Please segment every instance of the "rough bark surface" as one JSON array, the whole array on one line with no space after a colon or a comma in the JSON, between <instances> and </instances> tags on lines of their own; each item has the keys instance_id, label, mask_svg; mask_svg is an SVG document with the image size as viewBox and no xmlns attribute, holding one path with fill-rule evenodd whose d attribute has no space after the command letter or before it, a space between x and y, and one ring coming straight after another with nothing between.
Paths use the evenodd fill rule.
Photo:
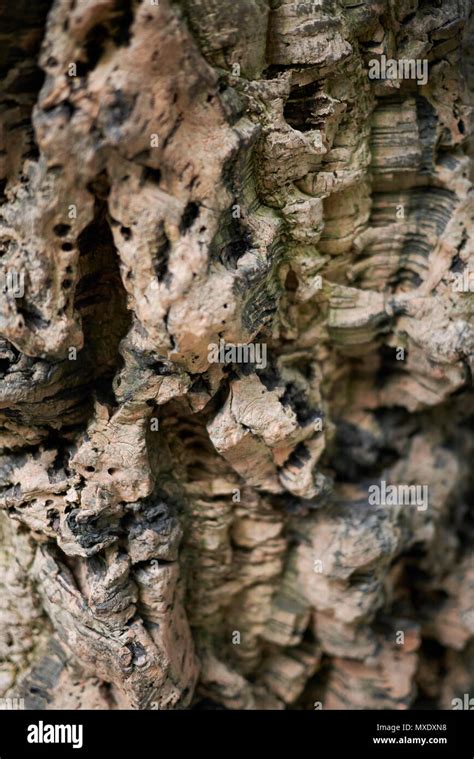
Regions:
<instances>
[{"instance_id":1,"label":"rough bark surface","mask_svg":"<svg viewBox=\"0 0 474 759\"><path fill-rule=\"evenodd\" d=\"M343 708L444 708L474 688L474 523L472 510L474 287L459 292L459 276L474 270L471 114L473 26L470 0L293 0L34 0L2 0L0 30L0 271L25 273L22 297L5 287L0 299L0 517L1 538L0 695L23 697L27 708ZM382 57L428 60L429 82L369 79L369 60ZM382 482L429 487L429 507L371 504L369 488ZM267 365L210 362L209 345L265 345Z\"/></svg>"}]
</instances>

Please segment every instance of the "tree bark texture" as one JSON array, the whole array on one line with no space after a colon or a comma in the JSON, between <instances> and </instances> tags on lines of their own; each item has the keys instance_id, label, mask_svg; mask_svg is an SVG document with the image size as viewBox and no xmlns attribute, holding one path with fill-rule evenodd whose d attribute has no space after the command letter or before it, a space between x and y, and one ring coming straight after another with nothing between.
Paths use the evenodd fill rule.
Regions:
<instances>
[{"instance_id":1,"label":"tree bark texture","mask_svg":"<svg viewBox=\"0 0 474 759\"><path fill-rule=\"evenodd\" d=\"M472 506L474 218L470 97L474 88L472 7L467 0L37 0L1 0L0 269L0 521L1 532L0 697L24 697L26 708L408 709L426 705L443 710L474 688L474 524ZM427 60L429 79L368 77L371 60ZM258 347L261 360L210 360L211 346ZM370 498L386 486L427 488L427 502Z\"/></svg>"}]
</instances>

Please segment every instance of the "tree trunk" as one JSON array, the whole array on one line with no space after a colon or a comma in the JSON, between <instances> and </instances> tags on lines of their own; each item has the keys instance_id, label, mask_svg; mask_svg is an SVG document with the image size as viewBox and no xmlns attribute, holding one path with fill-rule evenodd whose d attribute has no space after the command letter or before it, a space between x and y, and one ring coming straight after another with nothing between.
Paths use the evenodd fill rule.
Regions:
<instances>
[{"instance_id":1,"label":"tree trunk","mask_svg":"<svg viewBox=\"0 0 474 759\"><path fill-rule=\"evenodd\" d=\"M474 686L474 525L472 505L474 307L472 153L469 92L474 90L473 35L469 0L308 1L298 0L1 0L0 265L0 521L1 535L0 696L23 698L26 708L403 709L424 706L448 710Z\"/></svg>"}]
</instances>

